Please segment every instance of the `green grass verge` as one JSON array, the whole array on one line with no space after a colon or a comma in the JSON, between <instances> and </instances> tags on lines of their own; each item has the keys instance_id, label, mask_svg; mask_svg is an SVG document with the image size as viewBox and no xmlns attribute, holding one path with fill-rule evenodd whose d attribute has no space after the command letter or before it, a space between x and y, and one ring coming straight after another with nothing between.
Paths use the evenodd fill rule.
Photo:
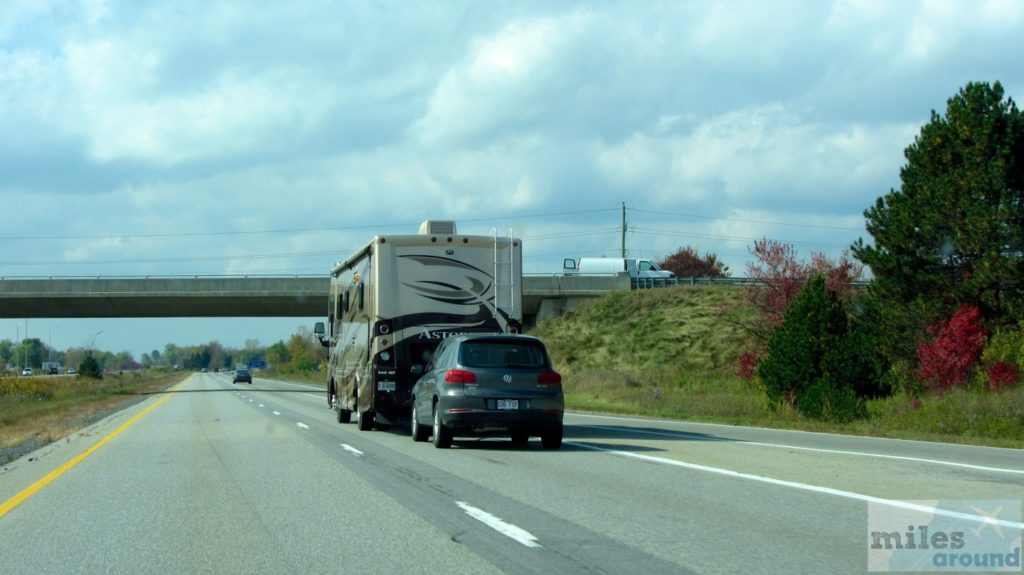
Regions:
<instances>
[{"instance_id":1,"label":"green grass verge","mask_svg":"<svg viewBox=\"0 0 1024 575\"><path fill-rule=\"evenodd\" d=\"M1008 447L1024 448L1024 386L997 393L978 387L954 390L948 394L922 397L918 403L905 395L867 401L868 417L844 425L808 419L791 409L771 409L761 388L734 375L740 354L755 345L738 323L753 317L740 289L728 288L695 288L681 287L610 294L529 331L545 340L557 367L563 374L567 409L730 424Z\"/></svg>"}]
</instances>

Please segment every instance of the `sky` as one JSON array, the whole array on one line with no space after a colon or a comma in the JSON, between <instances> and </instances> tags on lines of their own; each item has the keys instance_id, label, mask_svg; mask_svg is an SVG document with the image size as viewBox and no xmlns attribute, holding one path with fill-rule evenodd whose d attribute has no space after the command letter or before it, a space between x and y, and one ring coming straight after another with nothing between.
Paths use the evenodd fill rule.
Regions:
<instances>
[{"instance_id":1,"label":"sky","mask_svg":"<svg viewBox=\"0 0 1024 575\"><path fill-rule=\"evenodd\" d=\"M803 258L816 251L835 258L865 233L863 211L899 183L904 151L930 117L969 81L1000 82L1015 101L1024 97L1024 1L605 1L601 2L269 1L2 0L0 9L0 277L323 274L378 233L415 233L423 219L455 219L461 233L511 233L523 239L524 273L558 274L564 257L619 255L623 203L628 256L660 259L686 245L717 256L743 277L754 240L767 237L793 244ZM215 340L235 348L254 338L266 346L321 318L181 319L0 320L0 339L23 337L26 330L58 349L94 343L101 350L142 352Z\"/></svg>"}]
</instances>

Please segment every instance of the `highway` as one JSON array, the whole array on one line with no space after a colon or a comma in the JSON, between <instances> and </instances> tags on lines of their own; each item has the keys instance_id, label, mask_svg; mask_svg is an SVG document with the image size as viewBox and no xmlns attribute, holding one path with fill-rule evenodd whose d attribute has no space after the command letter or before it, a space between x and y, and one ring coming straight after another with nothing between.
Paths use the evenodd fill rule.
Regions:
<instances>
[{"instance_id":1,"label":"highway","mask_svg":"<svg viewBox=\"0 0 1024 575\"><path fill-rule=\"evenodd\" d=\"M564 444L560 451L544 451L536 438L523 448L501 439L458 440L449 451L411 441L405 428L364 433L335 421L321 390L257 377L252 385L231 383L230 375L204 373L0 469L0 573L840 573L866 572L868 502L878 500L1024 500L1024 451L569 413Z\"/></svg>"}]
</instances>

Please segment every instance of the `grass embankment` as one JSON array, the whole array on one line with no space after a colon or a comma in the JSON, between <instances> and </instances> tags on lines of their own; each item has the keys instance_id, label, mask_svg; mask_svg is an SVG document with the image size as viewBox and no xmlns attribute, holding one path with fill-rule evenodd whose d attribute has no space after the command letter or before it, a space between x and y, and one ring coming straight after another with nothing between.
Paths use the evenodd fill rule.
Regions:
<instances>
[{"instance_id":1,"label":"grass embankment","mask_svg":"<svg viewBox=\"0 0 1024 575\"><path fill-rule=\"evenodd\" d=\"M147 394L157 392L183 380L189 374L185 372L147 372L143 373L126 373L121 376L108 376L101 380L43 376L0 378L0 464L8 462L26 453L67 436L119 410L145 398Z\"/></svg>"},{"instance_id":2,"label":"grass embankment","mask_svg":"<svg viewBox=\"0 0 1024 575\"><path fill-rule=\"evenodd\" d=\"M274 380L280 380L290 382L299 382L326 388L326 376L325 371L319 370L279 370L274 369L267 370L256 376L259 377Z\"/></svg>"},{"instance_id":3,"label":"grass embankment","mask_svg":"<svg viewBox=\"0 0 1024 575\"><path fill-rule=\"evenodd\" d=\"M544 339L564 380L567 408L721 423L1024 448L1024 385L997 394L984 389L963 389L940 395L921 397L918 402L903 394L867 402L868 417L844 425L808 419L791 409L771 410L761 388L734 375L740 354L752 346L751 336L738 325L753 315L740 289L724 287L680 287L610 294L535 328L530 333Z\"/></svg>"}]
</instances>

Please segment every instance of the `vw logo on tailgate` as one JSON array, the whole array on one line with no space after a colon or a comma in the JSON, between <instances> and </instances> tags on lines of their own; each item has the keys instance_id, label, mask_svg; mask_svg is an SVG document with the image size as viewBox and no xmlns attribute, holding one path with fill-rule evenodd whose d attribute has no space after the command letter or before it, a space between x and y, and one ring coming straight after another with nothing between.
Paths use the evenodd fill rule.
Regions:
<instances>
[{"instance_id":1,"label":"vw logo on tailgate","mask_svg":"<svg viewBox=\"0 0 1024 575\"><path fill-rule=\"evenodd\" d=\"M503 381L506 383L511 383L513 378L511 374L505 374L503 377Z\"/></svg>"}]
</instances>

